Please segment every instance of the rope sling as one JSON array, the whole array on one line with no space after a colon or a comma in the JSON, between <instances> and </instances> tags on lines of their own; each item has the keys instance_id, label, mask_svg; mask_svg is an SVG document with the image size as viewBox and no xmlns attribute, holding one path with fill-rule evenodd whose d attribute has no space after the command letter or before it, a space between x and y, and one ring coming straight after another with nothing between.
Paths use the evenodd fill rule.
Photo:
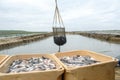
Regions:
<instances>
[{"instance_id":1,"label":"rope sling","mask_svg":"<svg viewBox=\"0 0 120 80\"><path fill-rule=\"evenodd\" d=\"M66 42L66 36L65 31L65 27L63 23L63 21L58 8L57 1L58 0L55 0L55 4L56 4L54 16L53 21L53 33L54 43L59 46L59 48L58 52L60 52L60 46L64 45Z\"/></svg>"}]
</instances>

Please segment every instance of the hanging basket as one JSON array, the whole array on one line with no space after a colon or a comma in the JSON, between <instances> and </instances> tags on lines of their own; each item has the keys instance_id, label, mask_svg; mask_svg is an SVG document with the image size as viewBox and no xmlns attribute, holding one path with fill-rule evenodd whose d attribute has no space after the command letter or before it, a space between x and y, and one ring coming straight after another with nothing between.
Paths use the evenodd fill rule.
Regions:
<instances>
[{"instance_id":1,"label":"hanging basket","mask_svg":"<svg viewBox=\"0 0 120 80\"><path fill-rule=\"evenodd\" d=\"M59 51L60 53L60 46L65 44L66 42L65 28L63 21L58 8L57 1L58 0L55 0L56 5L55 10L53 22L53 35L54 43L58 45L59 47L58 53Z\"/></svg>"},{"instance_id":2,"label":"hanging basket","mask_svg":"<svg viewBox=\"0 0 120 80\"><path fill-rule=\"evenodd\" d=\"M53 33L54 39L54 43L58 45L59 46L60 46L66 43L66 37L65 32L65 28L57 27L53 27Z\"/></svg>"}]
</instances>

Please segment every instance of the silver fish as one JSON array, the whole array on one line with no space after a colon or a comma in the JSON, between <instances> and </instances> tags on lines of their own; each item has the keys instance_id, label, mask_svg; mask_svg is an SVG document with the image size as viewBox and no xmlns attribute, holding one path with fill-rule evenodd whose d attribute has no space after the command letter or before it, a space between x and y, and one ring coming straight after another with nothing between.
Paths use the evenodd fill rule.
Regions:
<instances>
[{"instance_id":1,"label":"silver fish","mask_svg":"<svg viewBox=\"0 0 120 80\"><path fill-rule=\"evenodd\" d=\"M26 72L37 70L45 70L56 69L56 65L53 60L50 59L43 56L42 57L36 58L33 57L29 59L21 60L18 59L12 62L11 65L10 65L8 70L7 73L13 73Z\"/></svg>"},{"instance_id":2,"label":"silver fish","mask_svg":"<svg viewBox=\"0 0 120 80\"><path fill-rule=\"evenodd\" d=\"M100 62L98 61L93 58L89 56L84 56L76 55L74 56L66 56L59 58L65 65L70 66L81 66L88 65Z\"/></svg>"}]
</instances>

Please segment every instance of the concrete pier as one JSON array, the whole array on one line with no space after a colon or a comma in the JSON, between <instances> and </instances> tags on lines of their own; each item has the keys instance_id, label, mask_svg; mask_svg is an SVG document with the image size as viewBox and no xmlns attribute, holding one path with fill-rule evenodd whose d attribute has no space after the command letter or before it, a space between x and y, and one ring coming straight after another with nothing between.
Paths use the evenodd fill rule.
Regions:
<instances>
[{"instance_id":1,"label":"concrete pier","mask_svg":"<svg viewBox=\"0 0 120 80\"><path fill-rule=\"evenodd\" d=\"M53 35L51 34L53 33L48 33L44 34L38 34L26 36L16 37L10 38L0 39L0 50L13 47L27 43L39 40L46 38Z\"/></svg>"},{"instance_id":2,"label":"concrete pier","mask_svg":"<svg viewBox=\"0 0 120 80\"><path fill-rule=\"evenodd\" d=\"M88 32L68 32L68 34L75 34L84 36L97 39L106 41L116 43L120 43L120 35L116 34L108 34L98 33L94 33L90 32L92 33Z\"/></svg>"}]
</instances>

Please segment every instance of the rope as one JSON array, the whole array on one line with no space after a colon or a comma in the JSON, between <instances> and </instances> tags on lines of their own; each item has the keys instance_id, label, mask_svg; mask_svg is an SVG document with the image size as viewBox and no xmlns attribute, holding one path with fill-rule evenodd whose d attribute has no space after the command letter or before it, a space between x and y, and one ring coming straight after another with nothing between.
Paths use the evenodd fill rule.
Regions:
<instances>
[{"instance_id":1,"label":"rope","mask_svg":"<svg viewBox=\"0 0 120 80\"><path fill-rule=\"evenodd\" d=\"M60 27L58 26L62 27L65 27L61 16L58 8L57 0L55 0L55 4L56 4L54 16L53 21L53 26L56 27Z\"/></svg>"}]
</instances>

